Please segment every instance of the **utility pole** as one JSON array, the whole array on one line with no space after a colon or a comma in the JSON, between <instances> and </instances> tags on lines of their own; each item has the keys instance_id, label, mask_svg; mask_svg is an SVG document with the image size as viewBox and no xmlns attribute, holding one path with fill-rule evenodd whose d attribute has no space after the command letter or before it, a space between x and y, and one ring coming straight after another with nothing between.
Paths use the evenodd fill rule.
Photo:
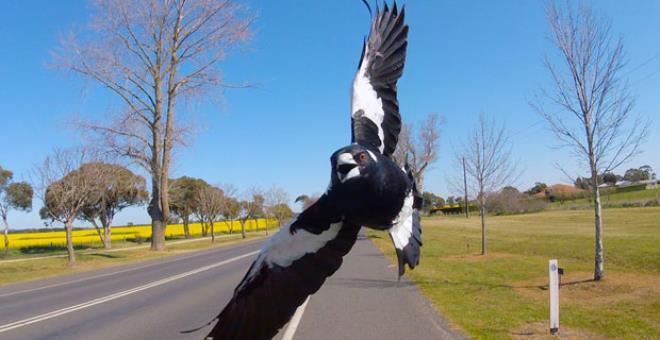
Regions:
<instances>
[{"instance_id":1,"label":"utility pole","mask_svg":"<svg viewBox=\"0 0 660 340\"><path fill-rule=\"evenodd\" d=\"M462 157L463 168L464 176L464 196L465 214L466 218L469 218L469 205L467 188L466 169L465 161L465 157Z\"/></svg>"}]
</instances>

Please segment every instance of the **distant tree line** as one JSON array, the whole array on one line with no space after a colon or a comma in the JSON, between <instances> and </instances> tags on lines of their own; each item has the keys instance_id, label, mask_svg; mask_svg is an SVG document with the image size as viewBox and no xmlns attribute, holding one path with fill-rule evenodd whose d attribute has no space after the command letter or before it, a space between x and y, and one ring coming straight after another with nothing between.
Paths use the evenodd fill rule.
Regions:
<instances>
[{"instance_id":1,"label":"distant tree line","mask_svg":"<svg viewBox=\"0 0 660 340\"><path fill-rule=\"evenodd\" d=\"M89 222L95 229L105 249L112 248L112 223L118 213L131 206L145 206L150 196L145 178L134 173L124 166L107 160L85 148L73 148L65 150L56 150L34 169L33 183L13 181L13 172L0 167L0 215L4 224L4 254L9 250L9 214L11 210L30 211L34 194L44 203L38 214L47 224L60 223L64 226L69 264L74 264L76 260L73 244L74 221ZM202 224L202 236L211 236L211 242L215 241L215 225L221 219L240 222L242 236L246 238L246 225L249 220L260 218L276 219L279 225L293 216L287 192L276 185L267 190L251 188L239 195L237 189L230 185L217 186L209 184L202 179L185 176L169 180L169 217L167 221L171 223L182 221L186 239L191 236L189 225L193 219ZM233 223L229 223L229 232L233 233Z\"/></svg>"}]
</instances>

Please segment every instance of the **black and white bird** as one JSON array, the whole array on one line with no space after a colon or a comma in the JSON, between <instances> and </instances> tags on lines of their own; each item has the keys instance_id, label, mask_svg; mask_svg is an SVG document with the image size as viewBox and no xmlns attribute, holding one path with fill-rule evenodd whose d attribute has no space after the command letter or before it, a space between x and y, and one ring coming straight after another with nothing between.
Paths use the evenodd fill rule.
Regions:
<instances>
[{"instance_id":1,"label":"black and white bird","mask_svg":"<svg viewBox=\"0 0 660 340\"><path fill-rule=\"evenodd\" d=\"M331 181L327 190L318 200L272 237L265 245L236 289L231 300L217 317L218 321L208 336L217 339L271 339L290 319L301 304L321 287L325 280L341 266L343 256L348 253L356 241L359 229L363 226L381 230L388 230L395 246L399 264L399 276L403 275L406 263L412 269L419 263L421 240L419 213L421 198L416 189L411 173L399 167L392 159L401 127L401 120L397 95L397 82L402 74L406 56L408 27L404 22L405 8L398 9L395 2L390 9L386 4L373 18L369 36L364 44L359 66L353 83L352 96L352 144L337 150L331 157Z\"/></svg>"}]
</instances>

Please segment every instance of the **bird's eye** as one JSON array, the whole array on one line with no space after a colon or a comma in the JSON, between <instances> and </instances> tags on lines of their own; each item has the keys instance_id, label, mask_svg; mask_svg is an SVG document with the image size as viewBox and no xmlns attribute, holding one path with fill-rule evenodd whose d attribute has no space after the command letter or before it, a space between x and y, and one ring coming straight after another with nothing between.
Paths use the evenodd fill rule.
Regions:
<instances>
[{"instance_id":1,"label":"bird's eye","mask_svg":"<svg viewBox=\"0 0 660 340\"><path fill-rule=\"evenodd\" d=\"M366 161L367 157L365 153L360 153L359 156L358 155L360 161L362 162Z\"/></svg>"}]
</instances>

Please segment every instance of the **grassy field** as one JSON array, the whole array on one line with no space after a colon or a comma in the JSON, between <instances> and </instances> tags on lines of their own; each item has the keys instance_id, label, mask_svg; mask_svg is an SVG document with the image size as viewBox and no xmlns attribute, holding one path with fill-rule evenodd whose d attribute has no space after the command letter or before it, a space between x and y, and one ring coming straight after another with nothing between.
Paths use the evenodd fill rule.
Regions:
<instances>
[{"instance_id":1,"label":"grassy field","mask_svg":"<svg viewBox=\"0 0 660 340\"><path fill-rule=\"evenodd\" d=\"M61 227L52 231L44 232L9 233L10 249L20 250L22 254L39 253L41 250L49 248L54 249L66 247L65 232ZM133 245L137 242L141 242L151 236L151 225L135 225L133 226L117 226L112 228L112 240L117 246L128 245ZM78 248L101 246L101 241L95 229L73 230L73 243ZM275 220L258 219L246 221L246 231L264 230L267 225L270 229L278 225ZM231 226L234 233L241 230L239 221L222 221L216 223L214 228L217 234L228 233ZM166 227L166 238L176 238L184 235L183 224L171 224ZM192 236L198 236L202 235L202 228L201 223L189 223L189 229Z\"/></svg>"},{"instance_id":2,"label":"grassy field","mask_svg":"<svg viewBox=\"0 0 660 340\"><path fill-rule=\"evenodd\" d=\"M606 190L604 194L602 194L601 199L602 204L605 206L639 205L643 205L650 201L656 200L660 199L660 187L657 188L627 192L614 193L608 194ZM553 202L550 206L555 209L570 208L588 208L591 204L591 198L581 198L579 199ZM589 195L588 193L584 193L584 195Z\"/></svg>"},{"instance_id":3,"label":"grassy field","mask_svg":"<svg viewBox=\"0 0 660 340\"><path fill-rule=\"evenodd\" d=\"M195 241L183 243L169 244L164 252L152 252L147 247L139 249L128 249L110 252L102 250L90 252L81 252L76 255L76 265L68 266L66 257L60 257L18 262L0 262L0 286L8 284L44 278L109 267L151 259L175 255L193 251L211 248L266 237L264 232L250 232L246 239L242 239L240 234L217 238L215 243L211 243L208 239L202 239Z\"/></svg>"},{"instance_id":4,"label":"grassy field","mask_svg":"<svg viewBox=\"0 0 660 340\"><path fill-rule=\"evenodd\" d=\"M544 337L548 336L548 294L547 287L548 259L556 258L567 273L563 278L560 293L560 336L570 338L623 338L636 339L660 337L660 207L644 208L606 209L604 215L605 280L593 282L593 216L590 210L552 211L532 214L489 218L489 255L480 257L480 225L476 216L468 220L458 217L435 217L423 220L423 232L424 244L420 266L408 274L443 315L447 316L454 325L473 337L486 339ZM385 233L370 232L376 243L394 262L394 256L389 238Z\"/></svg>"}]
</instances>

